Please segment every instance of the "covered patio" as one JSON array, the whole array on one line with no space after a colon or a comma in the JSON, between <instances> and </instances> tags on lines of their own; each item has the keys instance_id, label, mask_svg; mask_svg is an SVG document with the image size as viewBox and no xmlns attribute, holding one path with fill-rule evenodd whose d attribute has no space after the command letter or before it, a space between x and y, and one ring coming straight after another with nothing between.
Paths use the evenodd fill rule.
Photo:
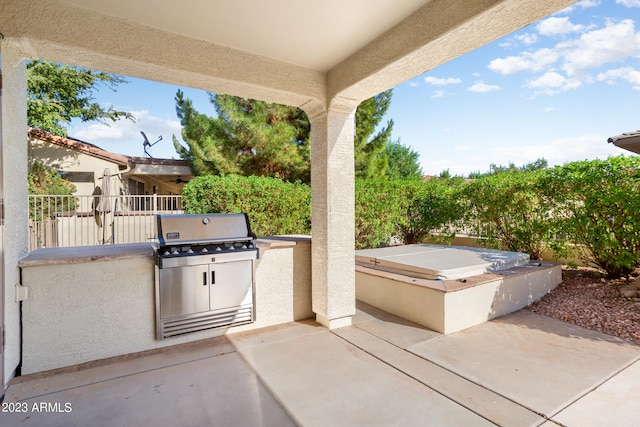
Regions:
<instances>
[{"instance_id":1,"label":"covered patio","mask_svg":"<svg viewBox=\"0 0 640 427\"><path fill-rule=\"evenodd\" d=\"M27 161L26 60L39 58L168 83L297 106L307 112L311 125L312 221L311 276L311 305L317 323L331 330L349 326L356 312L354 254L354 167L353 163L354 111L361 101L572 4L575 0L407 0L298 2L292 0L213 2L179 2L75 0L7 0L0 5L0 43L2 66L0 197L4 202L1 234L3 260L0 314L4 344L1 348L2 382L5 388L21 367L21 302L29 293L22 284L19 263L28 252ZM334 342L338 337L324 329L314 329ZM329 354L321 345L309 351L320 356Z\"/></svg>"},{"instance_id":2,"label":"covered patio","mask_svg":"<svg viewBox=\"0 0 640 427\"><path fill-rule=\"evenodd\" d=\"M360 304L352 326L331 331L311 321L289 323L263 330L235 334L143 354L132 355L70 369L16 378L7 391L6 400L28 410L0 415L3 425L38 426L206 425L243 426L415 426L422 425L445 426L633 426L640 414L633 398L640 392L640 348L626 342L524 310L446 337L364 304Z\"/></svg>"}]
</instances>

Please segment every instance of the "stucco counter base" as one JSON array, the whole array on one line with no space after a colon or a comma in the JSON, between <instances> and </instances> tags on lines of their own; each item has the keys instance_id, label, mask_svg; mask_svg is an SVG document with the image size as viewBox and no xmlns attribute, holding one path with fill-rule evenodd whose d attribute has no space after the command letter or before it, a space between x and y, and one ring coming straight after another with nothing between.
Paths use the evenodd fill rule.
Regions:
<instances>
[{"instance_id":1,"label":"stucco counter base","mask_svg":"<svg viewBox=\"0 0 640 427\"><path fill-rule=\"evenodd\" d=\"M559 264L543 262L510 268L494 273L481 274L460 280L433 280L417 278L397 273L386 272L363 266L356 265L356 299L403 318L413 321L437 332L447 334L480 324L489 320L518 310L538 300L561 282L562 269Z\"/></svg>"},{"instance_id":2,"label":"stucco counter base","mask_svg":"<svg viewBox=\"0 0 640 427\"><path fill-rule=\"evenodd\" d=\"M160 340L155 339L155 271L154 248L152 244L111 245L76 248L41 249L33 252L19 262L22 272L22 285L28 289L28 298L22 302L22 375L73 366L134 353L148 351L250 329L255 329L312 317L311 302L311 248L309 236L281 236L260 239L256 242L261 254L255 265L255 322L240 326L207 330Z\"/></svg>"}]
</instances>

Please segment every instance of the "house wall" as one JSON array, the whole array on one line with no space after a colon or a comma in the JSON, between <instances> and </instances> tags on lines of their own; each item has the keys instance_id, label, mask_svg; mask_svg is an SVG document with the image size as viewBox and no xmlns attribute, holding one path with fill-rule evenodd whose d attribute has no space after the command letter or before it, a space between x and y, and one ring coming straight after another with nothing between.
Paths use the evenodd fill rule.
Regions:
<instances>
[{"instance_id":1,"label":"house wall","mask_svg":"<svg viewBox=\"0 0 640 427\"><path fill-rule=\"evenodd\" d=\"M28 297L22 304L22 374L29 374L182 343L199 340L234 332L264 327L312 317L311 300L310 239L305 237L280 239L265 239L258 242L260 257L256 263L255 299L256 321L251 324L230 328L212 330L159 340L155 339L155 266L152 245L144 244L100 247L39 250L21 261L22 283L28 290ZM95 254L101 248L102 255ZM95 252L88 255L87 250Z\"/></svg>"},{"instance_id":2,"label":"house wall","mask_svg":"<svg viewBox=\"0 0 640 427\"><path fill-rule=\"evenodd\" d=\"M109 169L111 174L110 189L110 194L122 194L125 189L122 180L118 174L119 168L117 163L87 155L78 151L56 145L30 137L28 156L29 163L35 160L41 160L45 165L58 171L75 172L92 172L94 176L93 182L72 182L76 187L75 195L92 195L96 186L100 187L102 182L101 178L104 174L105 169ZM83 206L79 210L87 211L91 210L91 207Z\"/></svg>"}]
</instances>

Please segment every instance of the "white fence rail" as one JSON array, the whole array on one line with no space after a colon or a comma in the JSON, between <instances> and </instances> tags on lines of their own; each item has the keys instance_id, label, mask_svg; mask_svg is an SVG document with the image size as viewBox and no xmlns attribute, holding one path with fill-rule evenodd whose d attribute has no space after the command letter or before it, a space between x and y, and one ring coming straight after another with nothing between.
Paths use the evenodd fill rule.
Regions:
<instances>
[{"instance_id":1,"label":"white fence rail","mask_svg":"<svg viewBox=\"0 0 640 427\"><path fill-rule=\"evenodd\" d=\"M44 247L87 246L91 245L125 243L152 242L157 240L156 214L161 213L165 214L182 213L182 196L177 195L165 196L158 195L126 196L75 196L29 195L29 251Z\"/></svg>"}]
</instances>

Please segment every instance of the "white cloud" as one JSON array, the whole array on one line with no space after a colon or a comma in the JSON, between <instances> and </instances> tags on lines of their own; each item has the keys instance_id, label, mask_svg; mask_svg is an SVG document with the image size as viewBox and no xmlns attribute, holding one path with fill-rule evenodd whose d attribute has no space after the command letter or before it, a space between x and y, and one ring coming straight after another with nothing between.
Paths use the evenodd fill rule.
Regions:
<instances>
[{"instance_id":1,"label":"white cloud","mask_svg":"<svg viewBox=\"0 0 640 427\"><path fill-rule=\"evenodd\" d=\"M551 112L556 110L556 108L554 107L547 107L542 111L546 113L547 112Z\"/></svg>"},{"instance_id":2,"label":"white cloud","mask_svg":"<svg viewBox=\"0 0 640 427\"><path fill-rule=\"evenodd\" d=\"M600 1L594 0L582 0L577 3L577 7L578 6L584 9L595 7L599 6L601 3Z\"/></svg>"},{"instance_id":3,"label":"white cloud","mask_svg":"<svg viewBox=\"0 0 640 427\"><path fill-rule=\"evenodd\" d=\"M568 17L550 17L538 23L537 28L540 34L547 36L566 34L583 31L584 27L583 25L575 24L571 23Z\"/></svg>"},{"instance_id":4,"label":"white cloud","mask_svg":"<svg viewBox=\"0 0 640 427\"><path fill-rule=\"evenodd\" d=\"M583 9L585 9L598 6L602 3L598 0L582 0L558 12L558 14L569 13L576 9L575 8L579 7Z\"/></svg>"},{"instance_id":5,"label":"white cloud","mask_svg":"<svg viewBox=\"0 0 640 427\"><path fill-rule=\"evenodd\" d=\"M488 172L490 164L507 165L512 162L518 166L528 164L540 158L544 158L550 166L560 165L568 162L599 158L604 159L610 156L623 155L625 151L605 141L609 135L589 134L580 135L557 138L544 143L520 145L516 142L508 146L496 147L473 151L474 155L456 154L449 158L437 159L430 159L422 162L423 169L426 173L435 174L448 169L452 175L466 176L473 171Z\"/></svg>"},{"instance_id":6,"label":"white cloud","mask_svg":"<svg viewBox=\"0 0 640 427\"><path fill-rule=\"evenodd\" d=\"M464 152L473 150L475 147L468 145L459 145L454 148L455 151L460 152Z\"/></svg>"},{"instance_id":7,"label":"white cloud","mask_svg":"<svg viewBox=\"0 0 640 427\"><path fill-rule=\"evenodd\" d=\"M604 28L586 32L579 38L575 40L558 44L556 48L563 51L564 63L562 67L570 76L591 68L599 67L608 63L621 61L629 57L640 54L640 32L636 32L633 20L627 19L617 23L608 20Z\"/></svg>"},{"instance_id":8,"label":"white cloud","mask_svg":"<svg viewBox=\"0 0 640 427\"><path fill-rule=\"evenodd\" d=\"M461 83L461 79L457 78L438 78L430 76L428 76L424 78L425 83L433 85L440 86L454 84L459 84Z\"/></svg>"},{"instance_id":9,"label":"white cloud","mask_svg":"<svg viewBox=\"0 0 640 427\"><path fill-rule=\"evenodd\" d=\"M546 144L527 145L523 146L502 147L491 149L489 155L496 158L495 164L508 164L509 161L513 161L517 165L523 165L532 162L539 158L543 158L548 161L550 166L563 164L567 162L598 158L605 159L610 156L622 154L623 150L606 142L608 136L592 134L587 134L570 137L558 138Z\"/></svg>"},{"instance_id":10,"label":"white cloud","mask_svg":"<svg viewBox=\"0 0 640 427\"><path fill-rule=\"evenodd\" d=\"M608 70L608 71L598 74L597 79L599 81L604 81L610 84L614 84L618 79L623 80L628 82L633 85L633 89L640 90L640 71L636 70L631 67L623 67L621 68Z\"/></svg>"},{"instance_id":11,"label":"white cloud","mask_svg":"<svg viewBox=\"0 0 640 427\"><path fill-rule=\"evenodd\" d=\"M632 8L633 7L640 7L640 0L616 0L616 3L620 4L626 7Z\"/></svg>"},{"instance_id":12,"label":"white cloud","mask_svg":"<svg viewBox=\"0 0 640 427\"><path fill-rule=\"evenodd\" d=\"M483 82L478 82L468 88L469 91L478 93L482 93L496 91L501 90L501 87L497 85L492 85L486 84Z\"/></svg>"},{"instance_id":13,"label":"white cloud","mask_svg":"<svg viewBox=\"0 0 640 427\"><path fill-rule=\"evenodd\" d=\"M611 64L620 63L640 55L640 31L636 30L634 20L628 19L617 22L609 20L600 28L589 28L572 24L567 18L551 17L537 25L541 33L548 35L566 35L580 29L580 35L571 39L560 42L553 46L496 59L490 61L488 68L500 74L507 75L524 71L542 74L526 82L525 87L535 89L537 93L544 93L551 95L594 82L593 71ZM612 83L617 79L627 81L638 88L636 73L615 74L602 70L597 80Z\"/></svg>"},{"instance_id":14,"label":"white cloud","mask_svg":"<svg viewBox=\"0 0 640 427\"><path fill-rule=\"evenodd\" d=\"M510 56L506 58L498 58L490 61L488 68L494 71L504 75L515 73L521 71L540 71L556 62L560 57L559 53L552 49L544 48L533 52L524 52L518 56Z\"/></svg>"},{"instance_id":15,"label":"white cloud","mask_svg":"<svg viewBox=\"0 0 640 427\"><path fill-rule=\"evenodd\" d=\"M446 91L442 90L437 90L439 91L434 91L431 96L431 98L435 99L440 98L444 98L446 94Z\"/></svg>"},{"instance_id":16,"label":"white cloud","mask_svg":"<svg viewBox=\"0 0 640 427\"><path fill-rule=\"evenodd\" d=\"M538 40L538 36L534 33L526 33L519 35L515 36L515 39L523 44L528 45L536 43Z\"/></svg>"},{"instance_id":17,"label":"white cloud","mask_svg":"<svg viewBox=\"0 0 640 427\"><path fill-rule=\"evenodd\" d=\"M538 92L550 95L576 88L581 86L582 84L579 79L572 78L568 78L556 72L547 72L538 78L533 80L527 81L524 86L534 89Z\"/></svg>"},{"instance_id":18,"label":"white cloud","mask_svg":"<svg viewBox=\"0 0 640 427\"><path fill-rule=\"evenodd\" d=\"M83 123L75 124L68 129L69 136L91 143L111 152L136 156L143 156L143 138L139 131L144 131L152 144L162 135L163 139L155 146L147 149L153 157L162 158L177 157L172 140L172 134L180 140L181 128L179 121L167 119L150 115L149 111L142 110L131 112L136 119L136 123L122 119L114 123L105 124L101 123Z\"/></svg>"},{"instance_id":19,"label":"white cloud","mask_svg":"<svg viewBox=\"0 0 640 427\"><path fill-rule=\"evenodd\" d=\"M530 45L535 43L539 40L537 34L533 33L525 33L523 34L518 34L508 39L504 42L499 45L506 49L509 49L515 47L522 44L525 45Z\"/></svg>"},{"instance_id":20,"label":"white cloud","mask_svg":"<svg viewBox=\"0 0 640 427\"><path fill-rule=\"evenodd\" d=\"M69 129L69 133L72 133L73 137L81 140L87 142L99 140L117 140L123 137L123 129L115 124L109 125L102 123L93 123L82 127Z\"/></svg>"}]
</instances>

